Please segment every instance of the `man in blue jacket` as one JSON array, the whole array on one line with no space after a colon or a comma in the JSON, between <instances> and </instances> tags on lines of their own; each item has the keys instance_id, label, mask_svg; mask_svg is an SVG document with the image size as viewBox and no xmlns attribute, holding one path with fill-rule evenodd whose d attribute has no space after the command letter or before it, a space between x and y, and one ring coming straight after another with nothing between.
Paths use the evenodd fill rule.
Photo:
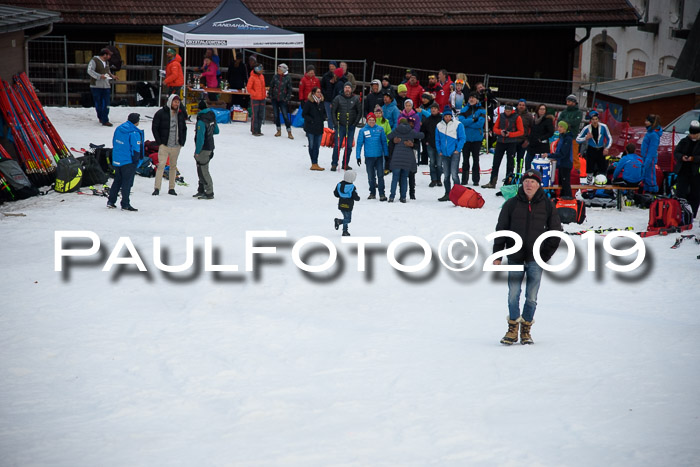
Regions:
<instances>
[{"instance_id":1,"label":"man in blue jacket","mask_svg":"<svg viewBox=\"0 0 700 467\"><path fill-rule=\"evenodd\" d=\"M459 116L459 120L463 125L465 129L466 142L463 147L462 180L462 185L468 185L470 165L470 154L473 159L472 174L473 185L478 187L480 180L480 167L479 158L483 140L486 114L480 103L476 92L469 93L468 106L463 108Z\"/></svg>"},{"instance_id":2,"label":"man in blue jacket","mask_svg":"<svg viewBox=\"0 0 700 467\"><path fill-rule=\"evenodd\" d=\"M114 132L113 141L112 163L114 170L114 180L111 186L107 204L107 208L116 208L116 200L121 189L121 207L123 211L139 211L130 205L130 191L133 184L137 163L144 155L144 132L138 128L140 113L130 113L127 121L119 126Z\"/></svg>"},{"instance_id":3,"label":"man in blue jacket","mask_svg":"<svg viewBox=\"0 0 700 467\"><path fill-rule=\"evenodd\" d=\"M378 185L380 197L380 201L386 201L384 177L383 172L383 157L388 155L388 148L386 135L383 128L377 125L375 114L371 112L366 115L367 123L364 128L360 130L357 142L357 150L356 155L358 167L361 165L361 153L364 145L365 151L365 163L368 176L370 194L368 199L376 199L376 190Z\"/></svg>"},{"instance_id":4,"label":"man in blue jacket","mask_svg":"<svg viewBox=\"0 0 700 467\"><path fill-rule=\"evenodd\" d=\"M464 127L461 122L454 120L450 105L444 107L443 119L437 126L435 136L436 146L439 158L441 158L444 178L445 195L437 200L443 202L449 200L449 194L451 190L451 180L456 186L460 181L458 171L461 152L466 140Z\"/></svg>"}]
</instances>

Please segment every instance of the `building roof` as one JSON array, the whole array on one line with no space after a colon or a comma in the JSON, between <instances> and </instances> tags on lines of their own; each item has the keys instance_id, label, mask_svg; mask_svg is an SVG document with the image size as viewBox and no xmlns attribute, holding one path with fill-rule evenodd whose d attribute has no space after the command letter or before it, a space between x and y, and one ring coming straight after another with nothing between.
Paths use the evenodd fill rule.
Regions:
<instances>
[{"instance_id":1,"label":"building roof","mask_svg":"<svg viewBox=\"0 0 700 467\"><path fill-rule=\"evenodd\" d=\"M595 90L597 94L616 98L632 104L663 98L673 97L678 95L695 94L700 93L700 83L666 76L657 74L620 80L616 80L598 83L596 89L591 86L586 87L589 92Z\"/></svg>"},{"instance_id":2,"label":"building roof","mask_svg":"<svg viewBox=\"0 0 700 467\"><path fill-rule=\"evenodd\" d=\"M447 2L408 0L337 0L333 2L326 0L288 0L284 2L265 0L245 0L245 4L255 14L266 21L279 27L297 29L355 28L370 29L398 28L453 29L482 28L496 26L522 27L543 26L612 26L635 25L640 17L628 0L560 0L556 2L549 0L454 0ZM205 15L218 6L219 0L98 0L5 0L5 3L60 11L66 24L143 25L155 26L179 23L196 19Z\"/></svg>"},{"instance_id":3,"label":"building roof","mask_svg":"<svg viewBox=\"0 0 700 467\"><path fill-rule=\"evenodd\" d=\"M6 33L24 30L47 25L56 22L61 21L61 16L58 12L35 9L31 9L0 4L0 33Z\"/></svg>"}]
</instances>

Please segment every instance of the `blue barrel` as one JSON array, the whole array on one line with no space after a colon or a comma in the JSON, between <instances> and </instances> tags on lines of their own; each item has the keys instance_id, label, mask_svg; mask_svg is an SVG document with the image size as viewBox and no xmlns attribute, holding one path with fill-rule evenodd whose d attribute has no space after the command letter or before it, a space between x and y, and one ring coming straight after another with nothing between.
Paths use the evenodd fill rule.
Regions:
<instances>
[{"instance_id":1,"label":"blue barrel","mask_svg":"<svg viewBox=\"0 0 700 467\"><path fill-rule=\"evenodd\" d=\"M551 186L552 179L551 176L551 163L549 159L543 158L537 158L532 161L532 167L537 170L542 174L542 186L548 187Z\"/></svg>"}]
</instances>

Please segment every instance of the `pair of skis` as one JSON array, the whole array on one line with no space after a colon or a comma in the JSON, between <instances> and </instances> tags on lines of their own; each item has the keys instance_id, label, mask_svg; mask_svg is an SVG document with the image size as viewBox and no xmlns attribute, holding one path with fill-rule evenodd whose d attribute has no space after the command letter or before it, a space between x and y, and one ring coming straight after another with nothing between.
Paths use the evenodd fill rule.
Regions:
<instances>
[{"instance_id":1,"label":"pair of skis","mask_svg":"<svg viewBox=\"0 0 700 467\"><path fill-rule=\"evenodd\" d=\"M104 197L108 197L110 188L107 184L104 184L101 189L97 188L93 186L86 187L91 191L87 192L81 190L77 191L78 194L83 195L91 195Z\"/></svg>"},{"instance_id":2,"label":"pair of skis","mask_svg":"<svg viewBox=\"0 0 700 467\"><path fill-rule=\"evenodd\" d=\"M594 228L573 232L565 232L569 235L574 236L580 236L585 234L588 232L594 232L598 234L604 234L608 232L623 231L634 231L634 228L631 226L621 228L601 228L603 227Z\"/></svg>"}]
</instances>

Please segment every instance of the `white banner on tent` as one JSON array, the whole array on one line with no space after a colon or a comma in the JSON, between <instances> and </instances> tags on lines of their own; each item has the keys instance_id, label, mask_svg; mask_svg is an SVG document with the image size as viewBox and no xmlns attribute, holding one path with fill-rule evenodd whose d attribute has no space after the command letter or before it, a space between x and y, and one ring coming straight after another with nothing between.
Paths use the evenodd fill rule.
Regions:
<instances>
[{"instance_id":1,"label":"white banner on tent","mask_svg":"<svg viewBox=\"0 0 700 467\"><path fill-rule=\"evenodd\" d=\"M255 34L235 35L188 34L180 32L164 26L163 29L163 37L170 42L180 46L195 47L216 47L231 48L254 47L283 48L293 48L304 47L304 34L259 35Z\"/></svg>"},{"instance_id":2,"label":"white banner on tent","mask_svg":"<svg viewBox=\"0 0 700 467\"><path fill-rule=\"evenodd\" d=\"M163 29L163 37L168 41L177 45L197 48L212 47L232 48L255 47L282 48L295 48L304 47L304 34L298 34L263 35L255 34L233 35L211 34L186 34L164 26Z\"/></svg>"}]
</instances>

